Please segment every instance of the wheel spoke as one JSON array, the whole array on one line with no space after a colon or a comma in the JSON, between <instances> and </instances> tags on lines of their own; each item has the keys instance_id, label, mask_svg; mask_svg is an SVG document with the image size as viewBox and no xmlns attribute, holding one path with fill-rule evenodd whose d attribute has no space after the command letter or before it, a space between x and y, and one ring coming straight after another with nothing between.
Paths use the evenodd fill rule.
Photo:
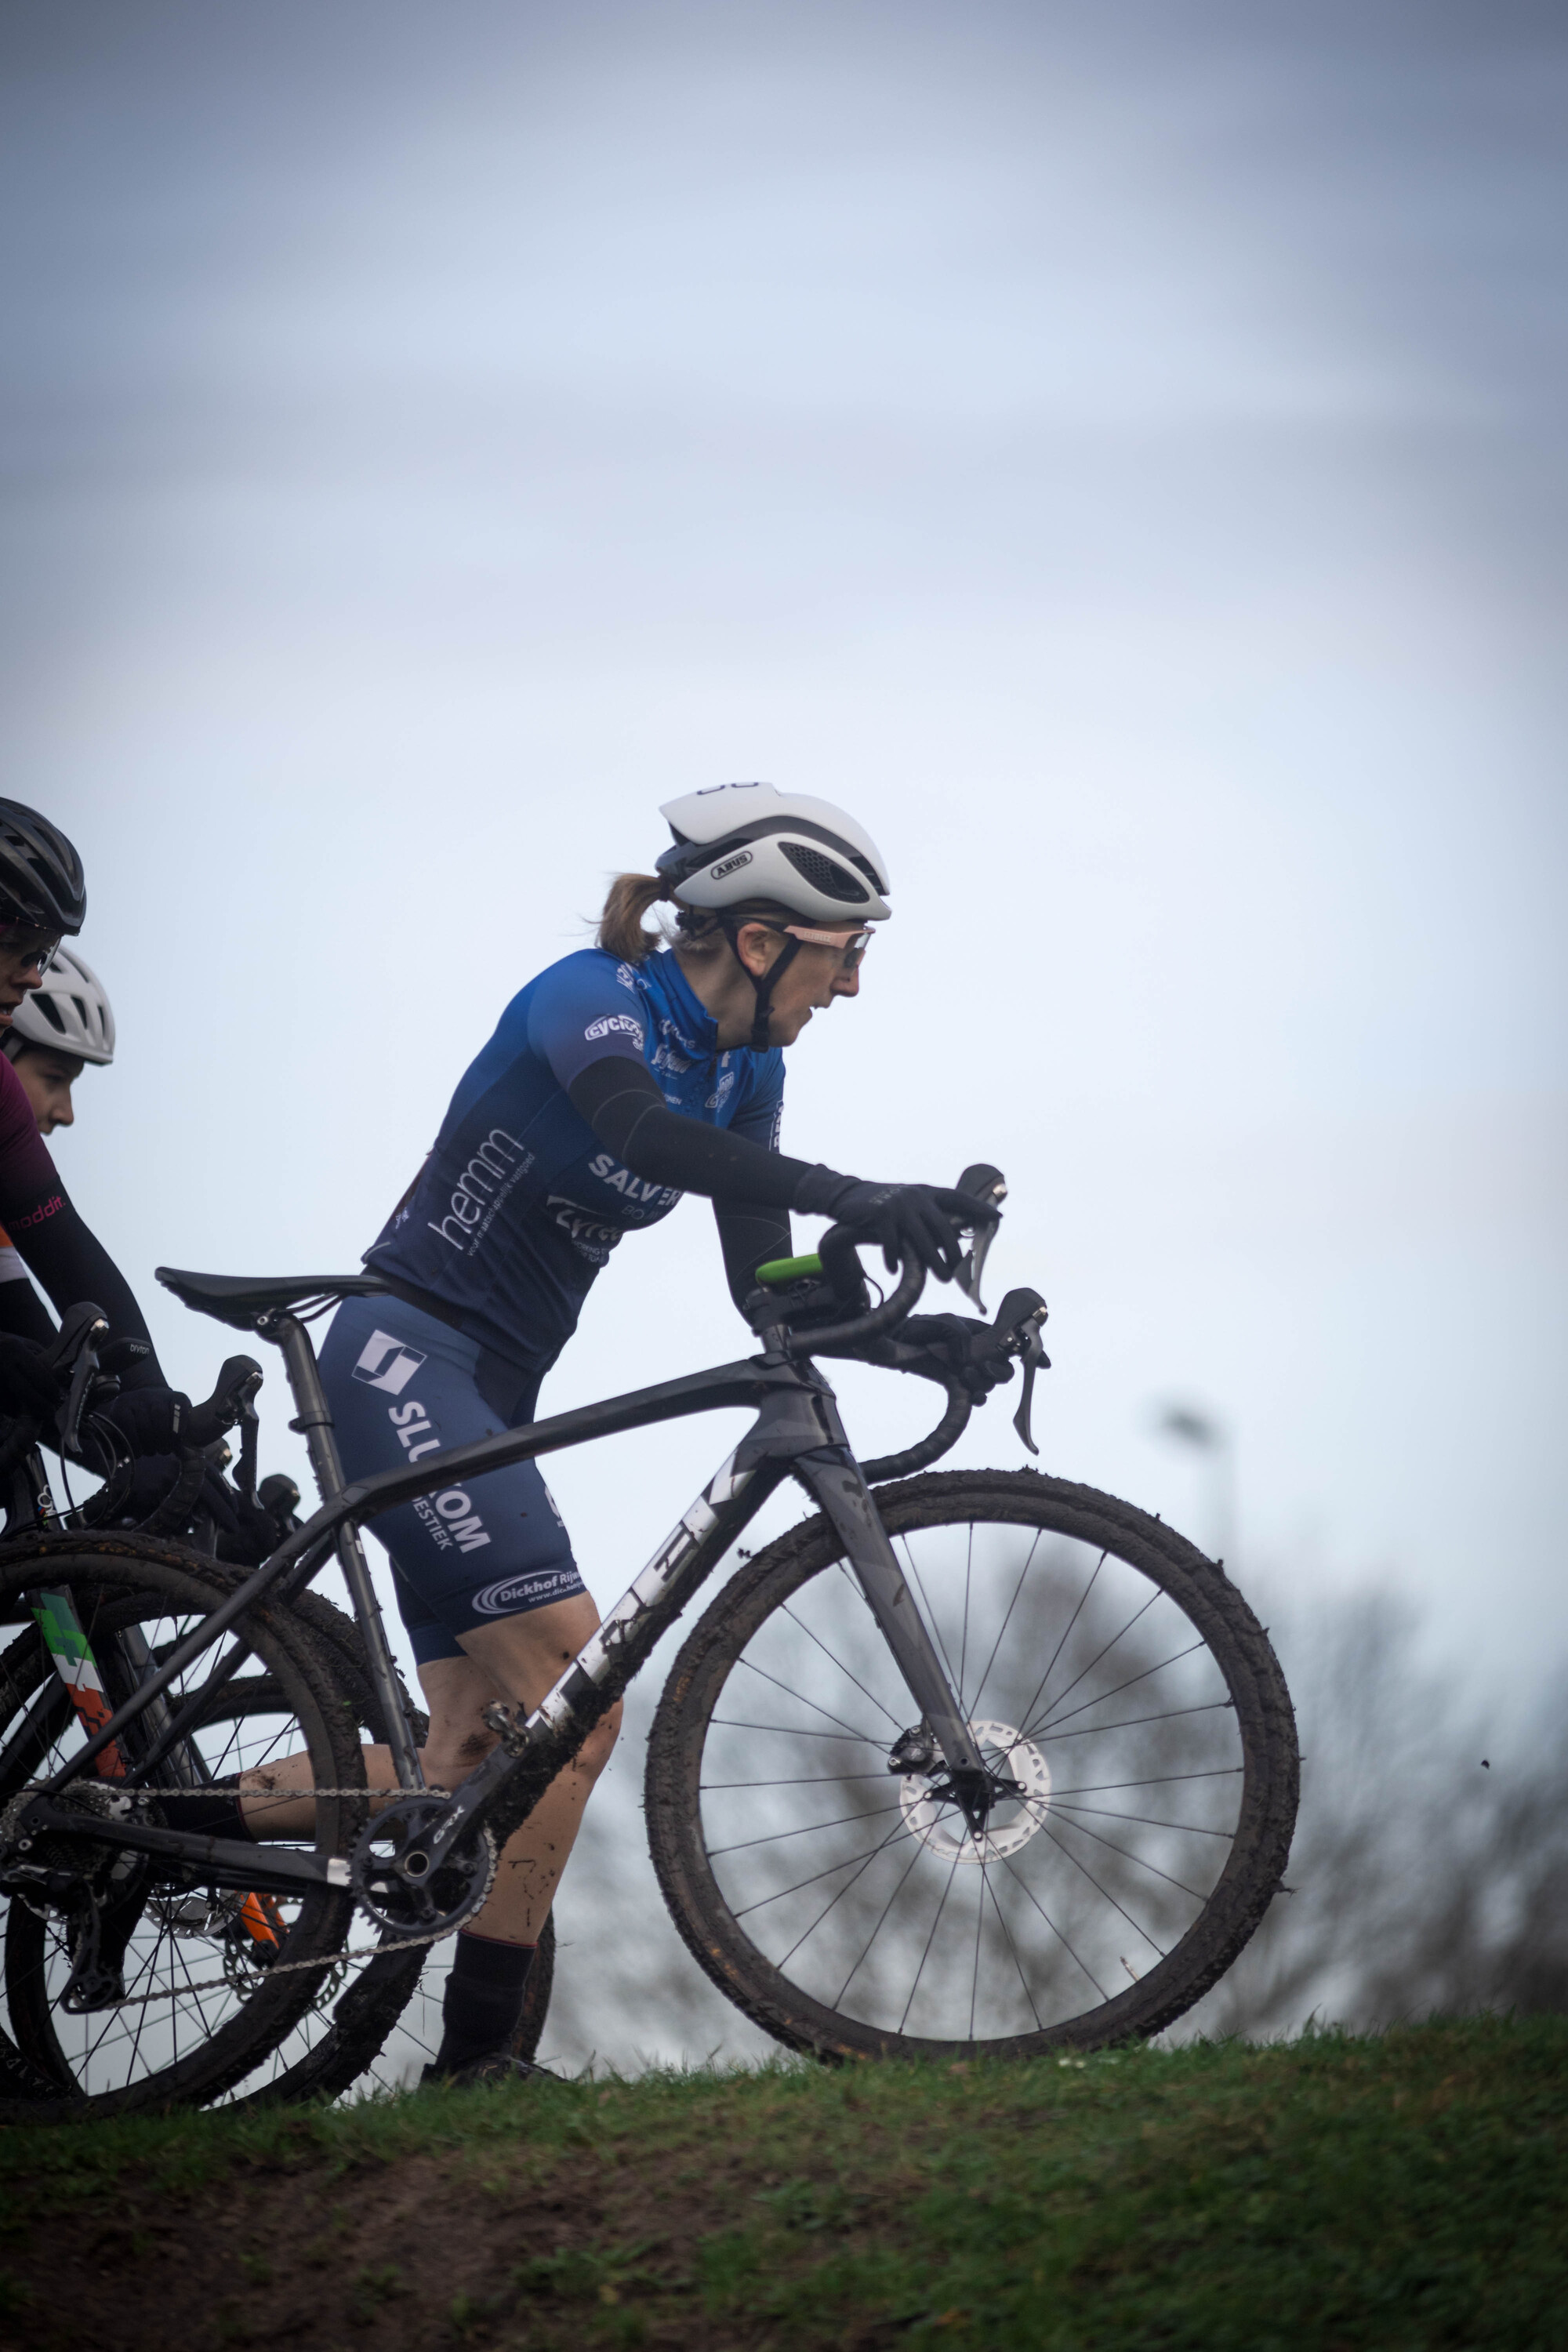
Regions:
<instances>
[{"instance_id":1,"label":"wheel spoke","mask_svg":"<svg viewBox=\"0 0 1568 2352\"><path fill-rule=\"evenodd\" d=\"M811 1727L786 1727L758 1724L715 1716L712 1719L714 1726L779 1734L783 1736L823 1740L847 1738L858 1743L885 1749L887 1742L862 1734L822 1732Z\"/></svg>"},{"instance_id":2,"label":"wheel spoke","mask_svg":"<svg viewBox=\"0 0 1568 2352\"><path fill-rule=\"evenodd\" d=\"M789 1886L780 1889L734 1912L732 1916L738 1919L795 1893L861 1861L871 1859L898 1842L900 1837L908 1833L900 1822L881 1842L865 1853L850 1855Z\"/></svg>"},{"instance_id":3,"label":"wheel spoke","mask_svg":"<svg viewBox=\"0 0 1568 2352\"><path fill-rule=\"evenodd\" d=\"M901 1809L898 1804L838 1817L831 1822L805 1824L784 1831L765 1833L755 1838L738 1842L731 1845L708 1849L710 1860L715 1860L723 1855L784 1841L802 1835L820 1832L856 1822L870 1820Z\"/></svg>"},{"instance_id":4,"label":"wheel spoke","mask_svg":"<svg viewBox=\"0 0 1568 2352\"><path fill-rule=\"evenodd\" d=\"M958 1853L955 1852L937 1910L926 1939L905 2006L900 2020L899 2030L901 2034L906 2027L910 2011L919 1990L920 1981L948 1899L958 1867Z\"/></svg>"},{"instance_id":5,"label":"wheel spoke","mask_svg":"<svg viewBox=\"0 0 1568 2352\"><path fill-rule=\"evenodd\" d=\"M1108 1690L1082 1702L1065 1716L1048 1714L1032 1727L1028 1736L1053 1736L1058 1723L1068 1720L1146 1680L1205 1649L1206 1645L1200 1640L1156 1665L1144 1669Z\"/></svg>"},{"instance_id":6,"label":"wheel spoke","mask_svg":"<svg viewBox=\"0 0 1568 2352\"><path fill-rule=\"evenodd\" d=\"M984 1690L1002 1643L1011 1621L1040 1540L1040 1533L1037 1531L1035 1538L1026 1556L977 1687L973 1704L973 1714L979 1717Z\"/></svg>"},{"instance_id":7,"label":"wheel spoke","mask_svg":"<svg viewBox=\"0 0 1568 2352\"><path fill-rule=\"evenodd\" d=\"M1038 2030L1044 2029L1015 1940L1009 1929L989 1875L990 1864L988 1860L982 1867L983 1880L1017 1972L1021 1985Z\"/></svg>"},{"instance_id":8,"label":"wheel spoke","mask_svg":"<svg viewBox=\"0 0 1568 2352\"><path fill-rule=\"evenodd\" d=\"M1080 1727L1076 1730L1051 1734L1053 1741L1100 1736L1148 1724L1173 1721L1186 1717L1231 1710L1234 1703L1230 1699L1200 1704L1186 1707L1163 1710L1152 1715L1126 1719L1118 1724Z\"/></svg>"},{"instance_id":9,"label":"wheel spoke","mask_svg":"<svg viewBox=\"0 0 1568 2352\"><path fill-rule=\"evenodd\" d=\"M835 2000L836 2007L842 2003L856 1975L869 1954L873 1943L890 1913L894 1904L919 1862L921 1849L919 1843L915 1841L915 1850L878 1918L866 1943L840 1988Z\"/></svg>"},{"instance_id":10,"label":"wheel spoke","mask_svg":"<svg viewBox=\"0 0 1568 2352\"><path fill-rule=\"evenodd\" d=\"M828 1721L839 1726L842 1730L856 1738L867 1738L867 1735L858 1732L842 1717L801 1693L794 1691L786 1685L760 1666L752 1659L746 1657L740 1662L762 1678L791 1698L822 1715Z\"/></svg>"},{"instance_id":11,"label":"wheel spoke","mask_svg":"<svg viewBox=\"0 0 1568 2352\"><path fill-rule=\"evenodd\" d=\"M1059 1707L1062 1702L1127 1635L1161 1597L1159 1588L1155 1587L1118 1633L1106 1643L1047 1710L1041 1722L1048 1722L1055 1708Z\"/></svg>"},{"instance_id":12,"label":"wheel spoke","mask_svg":"<svg viewBox=\"0 0 1568 2352\"><path fill-rule=\"evenodd\" d=\"M1078 1832L1192 1897L1201 1904L1208 1898L1205 1892L1188 1885L1138 1855L1107 1839L1071 1818L1070 1813L1061 1825L1075 1829Z\"/></svg>"},{"instance_id":13,"label":"wheel spoke","mask_svg":"<svg viewBox=\"0 0 1568 2352\"><path fill-rule=\"evenodd\" d=\"M1022 1720L1026 1722L1031 1718L1065 1646L1093 1591L1109 1556L1108 1551L1102 1549L1088 1582L1059 1638L1028 1704L1022 1712Z\"/></svg>"},{"instance_id":14,"label":"wheel spoke","mask_svg":"<svg viewBox=\"0 0 1568 2352\"><path fill-rule=\"evenodd\" d=\"M1093 1972L1082 1959L1064 1933L1050 1917L1008 1857L1002 1857L1002 1865L1020 1888L1052 1934L1056 1937L1103 2000L1110 1998Z\"/></svg>"},{"instance_id":15,"label":"wheel spoke","mask_svg":"<svg viewBox=\"0 0 1568 2352\"><path fill-rule=\"evenodd\" d=\"M947 1646L941 1632L938 1619L931 1607L907 1538L904 1541L905 1554L924 1615L926 1625L938 1650L950 1684L957 1695L960 1688L960 1677L954 1675Z\"/></svg>"},{"instance_id":16,"label":"wheel spoke","mask_svg":"<svg viewBox=\"0 0 1568 2352\"><path fill-rule=\"evenodd\" d=\"M1198 1771L1158 1775L1138 1780L1100 1784L1092 1784L1068 1790L1052 1790L1052 1801L1059 1803L1066 1799L1093 1793L1107 1793L1131 1789L1155 1787L1173 1783L1226 1777L1241 1777L1245 1768L1237 1765Z\"/></svg>"},{"instance_id":17,"label":"wheel spoke","mask_svg":"<svg viewBox=\"0 0 1568 2352\"><path fill-rule=\"evenodd\" d=\"M1215 1838L1228 1843L1234 1840L1235 1831L1217 1830L1196 1824L1188 1824L1141 1816L1131 1816L1108 1809L1085 1807L1074 1804L1053 1793L1050 1802L1054 1810L1074 1815L1085 1813L1125 1823Z\"/></svg>"},{"instance_id":18,"label":"wheel spoke","mask_svg":"<svg viewBox=\"0 0 1568 2352\"><path fill-rule=\"evenodd\" d=\"M837 1655L821 1641L820 1637L797 1616L795 1611L786 1604L782 1613L787 1616L808 1636L831 1662L895 1727L895 1734L900 1727L899 1719Z\"/></svg>"},{"instance_id":19,"label":"wheel spoke","mask_svg":"<svg viewBox=\"0 0 1568 2352\"><path fill-rule=\"evenodd\" d=\"M701 1782L700 1786L702 1793L737 1790L744 1789L771 1789L794 1786L834 1785L840 1786L861 1780L884 1780L889 1776L884 1771L849 1774L833 1774L775 1779L761 1781Z\"/></svg>"}]
</instances>

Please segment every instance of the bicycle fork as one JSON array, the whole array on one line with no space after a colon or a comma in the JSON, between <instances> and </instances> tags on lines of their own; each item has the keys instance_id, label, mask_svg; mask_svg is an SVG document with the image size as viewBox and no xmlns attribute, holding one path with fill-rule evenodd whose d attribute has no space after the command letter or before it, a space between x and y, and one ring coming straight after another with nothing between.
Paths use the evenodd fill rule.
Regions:
<instances>
[{"instance_id":1,"label":"bicycle fork","mask_svg":"<svg viewBox=\"0 0 1568 2352\"><path fill-rule=\"evenodd\" d=\"M982 1833L997 1788L996 1777L988 1771L879 1514L872 1493L839 1427L836 1444L796 1457L793 1471L835 1528L864 1595L910 1693L921 1719L894 1744L889 1769L928 1772L941 1754L956 1799L973 1835ZM829 1423L838 1423L832 1396L818 1401Z\"/></svg>"}]
</instances>

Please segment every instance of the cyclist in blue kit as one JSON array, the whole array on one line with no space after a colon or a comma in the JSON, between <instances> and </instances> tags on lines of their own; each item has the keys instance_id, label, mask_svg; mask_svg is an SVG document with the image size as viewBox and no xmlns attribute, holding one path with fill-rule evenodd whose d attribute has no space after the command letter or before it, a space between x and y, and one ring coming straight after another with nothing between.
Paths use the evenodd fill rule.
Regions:
<instances>
[{"instance_id":1,"label":"cyclist in blue kit","mask_svg":"<svg viewBox=\"0 0 1568 2352\"><path fill-rule=\"evenodd\" d=\"M460 1083L425 1168L365 1258L391 1294L341 1306L320 1359L346 1472L358 1478L534 1418L540 1383L573 1332L588 1289L624 1235L659 1222L689 1191L712 1199L731 1289L739 1303L754 1286L757 1265L791 1254L790 1211L851 1222L895 1255L950 1279L960 1257L953 1223L991 1213L962 1194L917 1184L871 1184L780 1153L784 1054L816 1013L856 994L871 927L889 918L887 866L866 831L833 804L753 782L721 786L664 805L674 840L652 876L621 875L611 888L595 947L562 959L523 988ZM425 1767L432 1784L454 1787L495 1745L481 1716L494 1699L535 1706L599 1622L540 1469L531 1461L426 1496L378 1517L431 1716ZM608 1717L506 1847L490 1898L457 1938L435 2074L489 2081L531 2070L507 2055L536 1940L619 1717ZM660 900L675 906L673 940L664 945L643 923Z\"/></svg>"}]
</instances>

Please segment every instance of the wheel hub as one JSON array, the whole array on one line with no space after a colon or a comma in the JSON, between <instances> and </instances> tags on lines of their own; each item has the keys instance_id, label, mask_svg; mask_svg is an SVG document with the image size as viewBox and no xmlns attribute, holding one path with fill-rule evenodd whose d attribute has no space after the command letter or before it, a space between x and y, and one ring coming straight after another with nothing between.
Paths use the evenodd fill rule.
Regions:
<instances>
[{"instance_id":1,"label":"wheel hub","mask_svg":"<svg viewBox=\"0 0 1568 2352\"><path fill-rule=\"evenodd\" d=\"M988 1771L1004 1784L1010 1782L1020 1793L1015 1796L1005 1786L993 1804L984 1831L972 1831L954 1795L947 1789L945 1769L939 1763L900 1779L900 1801L906 1828L926 1846L949 1863L982 1864L1007 1859L1029 1843L1044 1825L1050 1800L1050 1769L1041 1750L1009 1724L978 1719L968 1726Z\"/></svg>"}]
</instances>

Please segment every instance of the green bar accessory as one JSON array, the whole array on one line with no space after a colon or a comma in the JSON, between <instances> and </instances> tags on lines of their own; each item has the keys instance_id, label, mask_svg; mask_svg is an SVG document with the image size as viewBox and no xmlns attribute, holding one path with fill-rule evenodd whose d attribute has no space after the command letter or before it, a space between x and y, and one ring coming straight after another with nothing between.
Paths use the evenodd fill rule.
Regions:
<instances>
[{"instance_id":1,"label":"green bar accessory","mask_svg":"<svg viewBox=\"0 0 1568 2352\"><path fill-rule=\"evenodd\" d=\"M824 1270L819 1255L809 1255L767 1262L755 1268L756 1278L760 1283L770 1286L783 1285L797 1279L820 1276Z\"/></svg>"}]
</instances>

